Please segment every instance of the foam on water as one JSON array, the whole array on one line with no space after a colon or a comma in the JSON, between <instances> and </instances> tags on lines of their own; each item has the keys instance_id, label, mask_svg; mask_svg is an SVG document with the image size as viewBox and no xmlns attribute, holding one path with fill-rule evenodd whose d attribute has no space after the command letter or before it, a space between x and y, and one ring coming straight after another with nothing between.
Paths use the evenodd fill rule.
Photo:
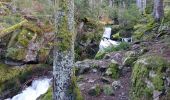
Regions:
<instances>
[{"instance_id":1,"label":"foam on water","mask_svg":"<svg viewBox=\"0 0 170 100\"><path fill-rule=\"evenodd\" d=\"M33 81L31 86L30 86L24 90L23 89L22 93L19 94L15 96L11 99L5 99L8 100L36 100L40 95L45 94L50 86L51 79L45 78L44 79L40 79L36 80Z\"/></svg>"},{"instance_id":2,"label":"foam on water","mask_svg":"<svg viewBox=\"0 0 170 100\"><path fill-rule=\"evenodd\" d=\"M111 28L110 27L106 27L101 41L99 47L99 51L102 51L106 48L110 46L115 46L119 45L119 42L111 40L110 38L111 32Z\"/></svg>"}]
</instances>

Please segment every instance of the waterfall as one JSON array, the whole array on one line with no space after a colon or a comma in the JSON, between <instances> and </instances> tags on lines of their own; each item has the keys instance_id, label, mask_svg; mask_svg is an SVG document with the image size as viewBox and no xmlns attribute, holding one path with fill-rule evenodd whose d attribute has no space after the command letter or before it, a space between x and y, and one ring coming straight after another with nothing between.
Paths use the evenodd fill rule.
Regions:
<instances>
[{"instance_id":1,"label":"waterfall","mask_svg":"<svg viewBox=\"0 0 170 100\"><path fill-rule=\"evenodd\" d=\"M111 34L111 28L109 27L105 27L105 29L104 33L102 37L102 39L99 46L99 51L105 51L103 50L111 46L115 46L119 45L119 42L111 40L110 38Z\"/></svg>"},{"instance_id":2,"label":"waterfall","mask_svg":"<svg viewBox=\"0 0 170 100\"><path fill-rule=\"evenodd\" d=\"M30 86L24 90L19 94L15 96L12 98L5 99L8 100L35 100L40 96L43 94L45 94L50 86L51 79L45 78L44 79L40 79L36 80L33 81L31 86Z\"/></svg>"}]
</instances>

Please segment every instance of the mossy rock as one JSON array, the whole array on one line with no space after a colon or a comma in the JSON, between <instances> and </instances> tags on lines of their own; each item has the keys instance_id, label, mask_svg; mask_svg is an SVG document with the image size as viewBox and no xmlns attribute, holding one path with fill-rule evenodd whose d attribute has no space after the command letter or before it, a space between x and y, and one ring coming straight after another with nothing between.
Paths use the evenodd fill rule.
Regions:
<instances>
[{"instance_id":1,"label":"mossy rock","mask_svg":"<svg viewBox=\"0 0 170 100\"><path fill-rule=\"evenodd\" d=\"M103 91L105 95L111 96L115 94L114 93L113 88L109 85L104 85L103 87Z\"/></svg>"},{"instance_id":2,"label":"mossy rock","mask_svg":"<svg viewBox=\"0 0 170 100\"><path fill-rule=\"evenodd\" d=\"M125 53L125 57L123 62L123 66L133 66L134 63L137 59L139 55L134 51L129 51Z\"/></svg>"},{"instance_id":3,"label":"mossy rock","mask_svg":"<svg viewBox=\"0 0 170 100\"><path fill-rule=\"evenodd\" d=\"M93 96L97 96L101 94L101 88L98 84L90 88L90 90L88 92L89 95Z\"/></svg>"},{"instance_id":4,"label":"mossy rock","mask_svg":"<svg viewBox=\"0 0 170 100\"><path fill-rule=\"evenodd\" d=\"M97 54L95 55L95 59L98 60L103 59L106 53L101 51L97 52Z\"/></svg>"},{"instance_id":5,"label":"mossy rock","mask_svg":"<svg viewBox=\"0 0 170 100\"><path fill-rule=\"evenodd\" d=\"M49 60L46 58L48 58L50 51L50 49L46 48L41 48L38 53L38 58L39 62L45 63L46 61L47 60ZM48 61L47 62L51 62L49 61L51 60Z\"/></svg>"},{"instance_id":6,"label":"mossy rock","mask_svg":"<svg viewBox=\"0 0 170 100\"><path fill-rule=\"evenodd\" d=\"M25 59L26 53L27 52L26 49L22 48L18 48L10 47L12 48L8 48L7 51L6 57L8 58L12 58L11 59L20 61Z\"/></svg>"},{"instance_id":7,"label":"mossy rock","mask_svg":"<svg viewBox=\"0 0 170 100\"><path fill-rule=\"evenodd\" d=\"M125 66L132 66L137 59L137 57L128 57L124 59L123 64Z\"/></svg>"},{"instance_id":8,"label":"mossy rock","mask_svg":"<svg viewBox=\"0 0 170 100\"><path fill-rule=\"evenodd\" d=\"M107 69L105 74L112 77L113 79L117 79L119 77L120 73L120 71L118 63L116 61L112 61L109 65L108 69Z\"/></svg>"},{"instance_id":9,"label":"mossy rock","mask_svg":"<svg viewBox=\"0 0 170 100\"><path fill-rule=\"evenodd\" d=\"M132 73L132 98L136 100L140 100L140 98L143 98L147 100L150 99L154 99L152 98L153 90L162 91L165 89L163 78L165 75L163 74L169 66L168 67L168 62L160 56L150 55L145 55L138 59L134 65ZM147 86L146 79L153 83L153 88L151 88ZM149 73L152 69L155 72L156 76L152 77L149 76Z\"/></svg>"},{"instance_id":10,"label":"mossy rock","mask_svg":"<svg viewBox=\"0 0 170 100\"><path fill-rule=\"evenodd\" d=\"M18 67L10 67L4 64L0 64L0 94L2 94L6 92L4 91L9 91L10 89L10 94L6 94L11 96L16 95L16 93L20 91L21 87L21 85L33 76L39 75L45 71L43 70L51 69L47 67L43 67L46 65L40 65L42 64L36 65L29 65L25 66L27 65L20 67L22 66ZM3 95L2 98L3 98L7 95Z\"/></svg>"}]
</instances>

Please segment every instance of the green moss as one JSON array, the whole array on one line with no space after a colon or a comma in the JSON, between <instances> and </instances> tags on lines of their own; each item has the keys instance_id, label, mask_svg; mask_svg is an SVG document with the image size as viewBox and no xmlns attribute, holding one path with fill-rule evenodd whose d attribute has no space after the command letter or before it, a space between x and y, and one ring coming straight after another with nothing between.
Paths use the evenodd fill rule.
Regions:
<instances>
[{"instance_id":1,"label":"green moss","mask_svg":"<svg viewBox=\"0 0 170 100\"><path fill-rule=\"evenodd\" d=\"M57 37L56 35L57 39L57 43L58 41L57 45L61 51L65 51L69 49L71 47L72 43L72 37L73 33L70 32L68 26L68 19L67 12L68 14L67 2L64 0L59 0L62 2L58 2L61 4L59 4L59 8L63 11L64 15L59 17L61 18L60 19L57 32Z\"/></svg>"},{"instance_id":2,"label":"green moss","mask_svg":"<svg viewBox=\"0 0 170 100\"><path fill-rule=\"evenodd\" d=\"M32 65L28 65L24 67L20 68L14 67L16 68L12 67L14 68L8 66L4 64L0 64L0 94L8 90L12 89L14 91L10 91L15 94L16 93L20 90L18 89L21 89L21 84L23 84L26 80L31 78L31 76L37 74L38 76L38 73L42 73L46 68L47 70L47 67L41 67L46 65L35 65L37 66Z\"/></svg>"},{"instance_id":3,"label":"green moss","mask_svg":"<svg viewBox=\"0 0 170 100\"><path fill-rule=\"evenodd\" d=\"M23 60L24 59L26 54L26 50L22 48L16 48L10 47L12 48L8 48L7 51L6 57L16 60Z\"/></svg>"},{"instance_id":4,"label":"green moss","mask_svg":"<svg viewBox=\"0 0 170 100\"><path fill-rule=\"evenodd\" d=\"M101 94L101 88L99 84L96 85L89 90L88 93L89 95L93 96L97 96Z\"/></svg>"},{"instance_id":5,"label":"green moss","mask_svg":"<svg viewBox=\"0 0 170 100\"><path fill-rule=\"evenodd\" d=\"M104 84L103 89L104 94L109 95L113 95L114 93L113 88L109 85L105 85Z\"/></svg>"},{"instance_id":6,"label":"green moss","mask_svg":"<svg viewBox=\"0 0 170 100\"><path fill-rule=\"evenodd\" d=\"M119 65L116 63L111 63L110 62L109 67L106 72L106 75L108 75L112 77L113 79L117 79L119 77L120 73Z\"/></svg>"},{"instance_id":7,"label":"green moss","mask_svg":"<svg viewBox=\"0 0 170 100\"><path fill-rule=\"evenodd\" d=\"M52 100L52 95L53 91L52 93L52 87L50 87L47 92L47 93L44 94L41 98L41 100Z\"/></svg>"},{"instance_id":8,"label":"green moss","mask_svg":"<svg viewBox=\"0 0 170 100\"><path fill-rule=\"evenodd\" d=\"M109 47L104 49L104 52L110 52L117 51L128 50L130 48L130 44L126 42L122 42L117 46L111 46Z\"/></svg>"},{"instance_id":9,"label":"green moss","mask_svg":"<svg viewBox=\"0 0 170 100\"><path fill-rule=\"evenodd\" d=\"M83 100L83 98L80 90L78 86L77 85L77 79L75 75L75 69L73 69L73 75L71 77L71 85L69 91L69 93L72 93L74 98L76 98L73 100Z\"/></svg>"},{"instance_id":10,"label":"green moss","mask_svg":"<svg viewBox=\"0 0 170 100\"><path fill-rule=\"evenodd\" d=\"M123 63L123 65L128 66L133 66L134 63L137 59L137 57L129 57L125 58L125 59Z\"/></svg>"},{"instance_id":11,"label":"green moss","mask_svg":"<svg viewBox=\"0 0 170 100\"><path fill-rule=\"evenodd\" d=\"M148 98L152 98L152 96L153 88L149 88L147 87L147 83L145 83L145 79L149 79L153 84L154 86L154 90L156 90L160 91L164 89L164 83L163 79L164 75L163 72L164 74L164 69L168 68L168 64L167 61L162 58L163 57L152 55L147 55L143 56L138 60L136 62L133 69L132 76L132 95L133 99L145 98L145 99ZM149 73L152 69L155 73L156 75L155 77L151 77L150 78Z\"/></svg>"},{"instance_id":12,"label":"green moss","mask_svg":"<svg viewBox=\"0 0 170 100\"><path fill-rule=\"evenodd\" d=\"M95 59L98 60L103 59L103 57L104 57L106 53L104 52L100 52L100 51L95 55Z\"/></svg>"},{"instance_id":13,"label":"green moss","mask_svg":"<svg viewBox=\"0 0 170 100\"><path fill-rule=\"evenodd\" d=\"M50 55L49 54L50 50L47 48L41 48L38 53L39 57L38 55L39 59L39 61L44 63L44 61L45 63L47 59L48 60L50 60L46 58ZM50 61L47 61L48 63Z\"/></svg>"},{"instance_id":14,"label":"green moss","mask_svg":"<svg viewBox=\"0 0 170 100\"><path fill-rule=\"evenodd\" d=\"M120 39L121 38L119 33L115 33L117 34L112 35L113 39Z\"/></svg>"},{"instance_id":15,"label":"green moss","mask_svg":"<svg viewBox=\"0 0 170 100\"><path fill-rule=\"evenodd\" d=\"M156 76L152 79L153 83L153 84L155 87L155 89L160 91L164 89L164 82L162 78L162 75L158 75Z\"/></svg>"},{"instance_id":16,"label":"green moss","mask_svg":"<svg viewBox=\"0 0 170 100\"><path fill-rule=\"evenodd\" d=\"M99 95L101 93L101 89L99 85L96 85L95 92L96 90L96 95Z\"/></svg>"},{"instance_id":17,"label":"green moss","mask_svg":"<svg viewBox=\"0 0 170 100\"><path fill-rule=\"evenodd\" d=\"M134 66L132 74L132 90L133 92L132 96L134 100L136 99L139 100L140 97L143 96L147 87L146 88L146 84L145 84L143 79L148 76L149 73L146 67L144 67L143 63L137 62Z\"/></svg>"},{"instance_id":18,"label":"green moss","mask_svg":"<svg viewBox=\"0 0 170 100\"><path fill-rule=\"evenodd\" d=\"M27 37L26 38L26 33L27 35L28 31L24 29L23 28L21 32L18 36L18 43L22 44L21 45L21 46L26 47L28 46L29 41Z\"/></svg>"}]
</instances>

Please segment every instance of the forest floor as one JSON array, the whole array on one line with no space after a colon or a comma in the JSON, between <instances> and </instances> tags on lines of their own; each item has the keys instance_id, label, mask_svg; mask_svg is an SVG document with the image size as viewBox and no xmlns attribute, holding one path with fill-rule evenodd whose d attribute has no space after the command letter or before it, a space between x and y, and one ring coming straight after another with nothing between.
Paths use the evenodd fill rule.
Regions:
<instances>
[{"instance_id":1,"label":"forest floor","mask_svg":"<svg viewBox=\"0 0 170 100\"><path fill-rule=\"evenodd\" d=\"M100 71L96 70L95 72L93 68L93 70L86 73L82 75L81 74L82 79L80 83L79 81L80 88L83 94L83 96L85 99L86 100L129 100L130 98L131 80L132 68L128 68L130 69L124 69L126 70L122 72L124 73L121 73L119 78L115 80L111 78L106 76L106 78ZM146 53L146 55L159 55L163 57L165 59L170 62L170 42L162 40L156 40L156 39L152 41L140 42L149 50ZM112 86L114 81L119 81L120 83L119 82L120 87L119 87L114 91L114 95L107 95L102 92L98 95L96 96L92 96L88 93L90 89L91 88L95 86L95 85L99 85L100 87L104 87L104 85L108 85ZM137 49L141 49L140 44L132 44L132 48L133 46L140 47ZM102 81L103 77L105 77L107 82Z\"/></svg>"}]
</instances>

